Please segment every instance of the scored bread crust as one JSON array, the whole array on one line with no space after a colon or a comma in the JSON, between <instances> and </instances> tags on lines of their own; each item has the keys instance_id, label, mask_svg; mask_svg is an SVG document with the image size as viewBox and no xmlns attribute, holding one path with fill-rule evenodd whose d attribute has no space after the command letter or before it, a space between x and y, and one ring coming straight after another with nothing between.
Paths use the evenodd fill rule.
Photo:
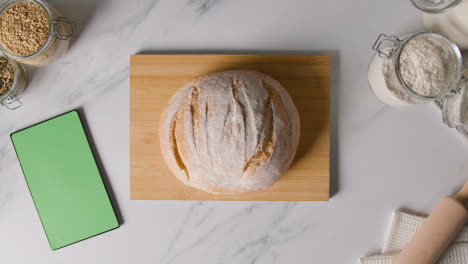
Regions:
<instances>
[{"instance_id":1,"label":"scored bread crust","mask_svg":"<svg viewBox=\"0 0 468 264\"><path fill-rule=\"evenodd\" d=\"M274 183L287 171L293 160L299 143L300 129L299 114L290 96L280 83L267 75L252 71L227 71L209 74L193 80L175 93L163 113L160 124L160 144L163 157L169 168L177 178L187 185L203 191L216 194L223 193L239 193L264 189Z\"/></svg>"}]
</instances>

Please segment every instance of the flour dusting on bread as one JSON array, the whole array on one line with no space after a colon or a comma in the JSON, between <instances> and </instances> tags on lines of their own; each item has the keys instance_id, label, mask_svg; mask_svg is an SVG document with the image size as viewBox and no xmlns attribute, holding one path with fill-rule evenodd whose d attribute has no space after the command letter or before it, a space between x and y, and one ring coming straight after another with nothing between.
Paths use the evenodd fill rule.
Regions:
<instances>
[{"instance_id":1,"label":"flour dusting on bread","mask_svg":"<svg viewBox=\"0 0 468 264\"><path fill-rule=\"evenodd\" d=\"M192 187L212 193L239 193L263 189L273 184L287 171L293 160L298 146L300 126L299 116L295 106L289 95L279 82L264 74L251 71L228 71L210 74L194 80L179 90L170 101L162 117L160 127L160 140L163 157L171 170L179 180Z\"/></svg>"}]
</instances>

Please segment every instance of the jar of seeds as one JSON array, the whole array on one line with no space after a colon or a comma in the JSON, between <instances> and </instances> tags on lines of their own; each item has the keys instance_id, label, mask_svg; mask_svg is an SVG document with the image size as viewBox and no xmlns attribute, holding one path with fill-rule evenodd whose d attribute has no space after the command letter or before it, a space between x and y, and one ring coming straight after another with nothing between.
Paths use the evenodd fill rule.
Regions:
<instances>
[{"instance_id":1,"label":"jar of seeds","mask_svg":"<svg viewBox=\"0 0 468 264\"><path fill-rule=\"evenodd\" d=\"M26 85L27 81L27 77L26 72L23 66L15 61L10 59L3 55L0 55L0 104L6 107L11 110L13 110L21 106L22 104L19 99L20 99L20 95L23 91Z\"/></svg>"},{"instance_id":2,"label":"jar of seeds","mask_svg":"<svg viewBox=\"0 0 468 264\"><path fill-rule=\"evenodd\" d=\"M69 41L75 34L75 24L65 18L54 8L49 4L40 0L8 0L0 6L0 50L9 57L19 62L30 65L37 66L43 66L51 63L63 55L68 48Z\"/></svg>"}]
</instances>

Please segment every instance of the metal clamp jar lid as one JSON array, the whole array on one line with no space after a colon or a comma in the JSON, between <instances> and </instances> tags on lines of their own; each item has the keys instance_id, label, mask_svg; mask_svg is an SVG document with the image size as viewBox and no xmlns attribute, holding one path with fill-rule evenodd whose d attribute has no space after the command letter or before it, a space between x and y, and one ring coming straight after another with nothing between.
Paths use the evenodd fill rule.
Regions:
<instances>
[{"instance_id":1,"label":"metal clamp jar lid","mask_svg":"<svg viewBox=\"0 0 468 264\"><path fill-rule=\"evenodd\" d=\"M35 66L41 66L49 64L65 54L68 47L70 39L75 37L76 31L76 24L73 22L63 17L55 8L45 1L39 0L8 0L0 6L0 20L7 14L9 9L13 8L17 5L36 5L41 12L39 14L46 16L47 21L43 26L48 28L48 33L46 33L46 38L42 45L30 53L21 53L15 52L9 48L7 44L0 39L0 50L9 57L22 63ZM26 17L33 15L29 13L24 16ZM21 16L18 21L22 22ZM15 32L11 34L16 34Z\"/></svg>"}]
</instances>

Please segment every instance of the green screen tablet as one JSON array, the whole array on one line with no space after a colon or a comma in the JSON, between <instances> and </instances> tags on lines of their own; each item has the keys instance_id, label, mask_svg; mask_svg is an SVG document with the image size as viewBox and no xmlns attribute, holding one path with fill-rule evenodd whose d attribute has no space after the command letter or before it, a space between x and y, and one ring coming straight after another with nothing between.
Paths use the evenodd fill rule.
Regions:
<instances>
[{"instance_id":1,"label":"green screen tablet","mask_svg":"<svg viewBox=\"0 0 468 264\"><path fill-rule=\"evenodd\" d=\"M60 248L118 227L119 223L114 212L77 111L73 111L11 134L11 138L24 174L25 178L52 250Z\"/></svg>"}]
</instances>

